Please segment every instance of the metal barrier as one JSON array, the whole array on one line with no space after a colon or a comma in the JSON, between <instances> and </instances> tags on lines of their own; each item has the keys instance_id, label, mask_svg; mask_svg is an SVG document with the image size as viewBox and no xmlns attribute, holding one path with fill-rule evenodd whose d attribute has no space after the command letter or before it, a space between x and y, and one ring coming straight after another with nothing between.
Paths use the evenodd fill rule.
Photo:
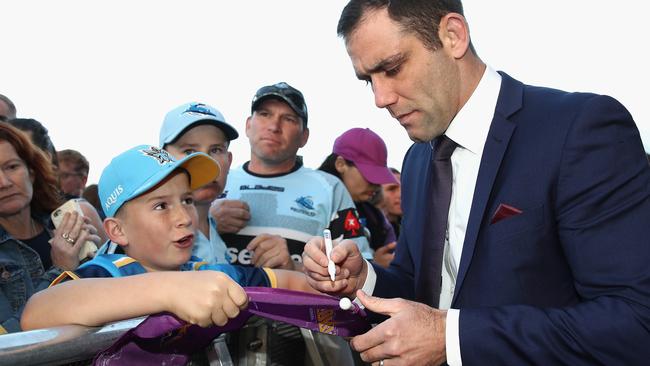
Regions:
<instances>
[{"instance_id":1,"label":"metal barrier","mask_svg":"<svg viewBox=\"0 0 650 366\"><path fill-rule=\"evenodd\" d=\"M77 365L89 364L97 352L110 346L123 334L143 321L145 317L112 323L102 327L88 327L72 325L0 335L0 366L41 365L63 365L73 363ZM212 366L232 366L236 365L255 366L267 365L273 363L269 354L293 351L271 341L268 333L275 333L276 323L270 322L254 317L240 330L233 334L223 334L213 341L212 345L207 348L202 362L192 364L208 364ZM307 351L305 362L313 366L321 366L325 364L322 350L314 339L312 332L302 328L301 332ZM231 356L230 348L234 349L234 360Z\"/></svg>"},{"instance_id":2,"label":"metal barrier","mask_svg":"<svg viewBox=\"0 0 650 366\"><path fill-rule=\"evenodd\" d=\"M0 337L0 366L43 365L61 365L73 363L89 363L97 352L110 346L123 334L130 329L138 325L146 317L141 317L110 324L102 327L88 327L71 325L2 335ZM212 346L206 349L206 357L210 366L235 366L226 345L226 335L224 334L213 341Z\"/></svg>"},{"instance_id":3,"label":"metal barrier","mask_svg":"<svg viewBox=\"0 0 650 366\"><path fill-rule=\"evenodd\" d=\"M0 365L58 365L91 359L100 350L108 347L124 333L139 324L144 317L109 324L103 327L88 327L71 325L16 333L7 334L0 336Z\"/></svg>"}]
</instances>

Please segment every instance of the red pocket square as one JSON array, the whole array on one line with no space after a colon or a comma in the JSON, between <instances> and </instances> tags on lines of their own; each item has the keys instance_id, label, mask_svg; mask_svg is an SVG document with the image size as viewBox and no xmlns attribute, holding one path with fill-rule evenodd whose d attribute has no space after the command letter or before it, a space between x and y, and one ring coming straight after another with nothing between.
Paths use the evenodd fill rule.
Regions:
<instances>
[{"instance_id":1,"label":"red pocket square","mask_svg":"<svg viewBox=\"0 0 650 366\"><path fill-rule=\"evenodd\" d=\"M491 224L494 224L504 219L521 214L523 212L521 210L506 204L500 204L497 208L491 220Z\"/></svg>"}]
</instances>

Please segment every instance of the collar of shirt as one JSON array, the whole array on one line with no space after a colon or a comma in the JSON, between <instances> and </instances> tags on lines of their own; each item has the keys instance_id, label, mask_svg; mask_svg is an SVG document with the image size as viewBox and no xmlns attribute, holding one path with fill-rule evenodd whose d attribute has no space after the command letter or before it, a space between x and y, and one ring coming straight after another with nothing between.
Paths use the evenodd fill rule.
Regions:
<instances>
[{"instance_id":1,"label":"collar of shirt","mask_svg":"<svg viewBox=\"0 0 650 366\"><path fill-rule=\"evenodd\" d=\"M501 75L488 65L477 87L471 96L452 121L445 134L462 148L467 150L480 157L482 153L496 105L500 89L501 81Z\"/></svg>"}]
</instances>

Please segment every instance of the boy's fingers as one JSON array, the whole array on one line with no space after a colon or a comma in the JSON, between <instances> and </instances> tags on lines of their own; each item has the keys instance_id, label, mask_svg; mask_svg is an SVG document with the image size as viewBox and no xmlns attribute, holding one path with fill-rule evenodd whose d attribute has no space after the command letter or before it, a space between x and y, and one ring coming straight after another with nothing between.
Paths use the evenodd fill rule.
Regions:
<instances>
[{"instance_id":1,"label":"boy's fingers","mask_svg":"<svg viewBox=\"0 0 650 366\"><path fill-rule=\"evenodd\" d=\"M222 307L224 312L229 319L232 319L239 315L240 311L239 307L230 299L225 299L225 300Z\"/></svg>"},{"instance_id":2,"label":"boy's fingers","mask_svg":"<svg viewBox=\"0 0 650 366\"><path fill-rule=\"evenodd\" d=\"M243 288L236 283L233 282L228 288L228 295L233 302L237 306L241 309L245 309L248 305L248 297L247 293L243 289Z\"/></svg>"}]
</instances>

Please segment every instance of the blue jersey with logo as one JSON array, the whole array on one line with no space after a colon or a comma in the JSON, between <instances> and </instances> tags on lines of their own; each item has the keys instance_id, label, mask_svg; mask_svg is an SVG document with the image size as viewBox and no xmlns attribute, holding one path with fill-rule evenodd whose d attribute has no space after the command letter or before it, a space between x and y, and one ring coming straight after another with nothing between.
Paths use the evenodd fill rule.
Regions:
<instances>
[{"instance_id":1,"label":"blue jersey with logo","mask_svg":"<svg viewBox=\"0 0 650 366\"><path fill-rule=\"evenodd\" d=\"M324 229L329 228L334 239L351 239L356 242L363 256L372 260L373 252L370 248L351 197L342 182L337 178L325 172L309 169L299 164L289 173L272 176L259 176L248 171L246 165L230 171L224 196L229 199L246 201L249 206L251 218L246 226L236 234L225 234L221 236L227 247L232 263L251 265L251 253L245 249L248 243L256 236L262 234L273 234L281 236L287 240L289 252L294 261L301 262L303 249L306 242L314 236L322 236Z\"/></svg>"}]
</instances>

